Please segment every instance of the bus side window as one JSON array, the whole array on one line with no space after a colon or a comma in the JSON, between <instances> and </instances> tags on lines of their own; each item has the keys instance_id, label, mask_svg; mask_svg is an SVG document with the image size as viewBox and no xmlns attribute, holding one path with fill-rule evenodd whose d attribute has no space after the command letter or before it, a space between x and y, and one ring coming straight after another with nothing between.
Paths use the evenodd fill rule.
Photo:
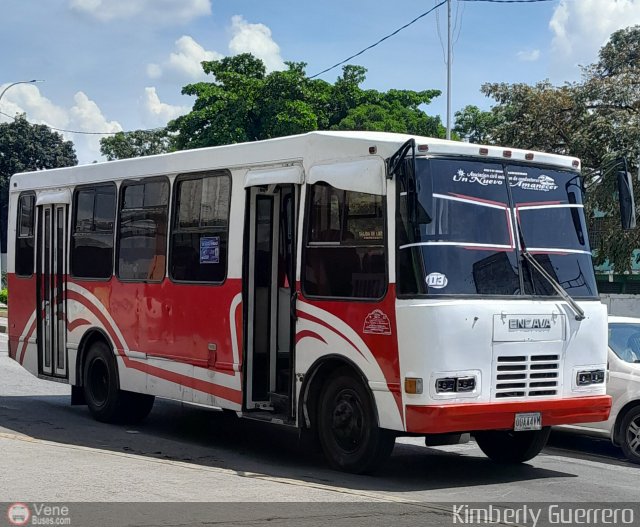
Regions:
<instances>
[{"instance_id":1,"label":"bus side window","mask_svg":"<svg viewBox=\"0 0 640 527\"><path fill-rule=\"evenodd\" d=\"M231 181L228 173L213 172L178 176L174 185L175 206L172 224L169 270L171 279L184 282L221 283L226 279L227 269L228 231Z\"/></svg>"},{"instance_id":2,"label":"bus side window","mask_svg":"<svg viewBox=\"0 0 640 527\"><path fill-rule=\"evenodd\" d=\"M111 277L113 264L114 228L116 204L116 189L115 184L108 184L89 187L81 187L75 190L73 204L74 208L73 215L70 264L72 276L78 278L101 279L107 279Z\"/></svg>"},{"instance_id":3,"label":"bus side window","mask_svg":"<svg viewBox=\"0 0 640 527\"><path fill-rule=\"evenodd\" d=\"M117 242L118 258L117 274L119 278L125 280L149 282L162 280L165 274L169 189L169 181L165 178L155 178L141 182L126 182L122 183L119 225Z\"/></svg>"},{"instance_id":4,"label":"bus side window","mask_svg":"<svg viewBox=\"0 0 640 527\"><path fill-rule=\"evenodd\" d=\"M19 198L17 217L16 242L15 255L15 271L18 276L29 277L33 275L35 258L34 253L35 244L34 239L35 195L31 194L22 194Z\"/></svg>"},{"instance_id":5,"label":"bus side window","mask_svg":"<svg viewBox=\"0 0 640 527\"><path fill-rule=\"evenodd\" d=\"M310 202L304 260L303 290L307 296L369 299L379 299L383 297L387 288L385 249L385 229L383 200L382 196L338 189L323 182L310 186L309 198Z\"/></svg>"}]
</instances>

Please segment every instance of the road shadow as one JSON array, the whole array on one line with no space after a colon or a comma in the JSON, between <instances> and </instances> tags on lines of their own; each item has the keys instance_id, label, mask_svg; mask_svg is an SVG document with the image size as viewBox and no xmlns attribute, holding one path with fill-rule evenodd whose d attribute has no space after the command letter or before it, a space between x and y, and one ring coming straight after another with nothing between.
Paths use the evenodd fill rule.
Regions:
<instances>
[{"instance_id":1,"label":"road shadow","mask_svg":"<svg viewBox=\"0 0 640 527\"><path fill-rule=\"evenodd\" d=\"M94 421L85 406L70 406L69 396L1 396L0 401L0 432L20 434L52 442L93 448L232 470L240 475L255 473L347 488L360 491L389 491L406 492L501 484L551 478L575 478L575 474L535 467L531 465L502 466L489 460L473 447L450 451L411 444L397 443L392 458L373 476L358 476L329 470L316 446L300 439L296 430L237 418L221 411L158 399L151 414L143 423L134 426L110 425Z\"/></svg>"}]
</instances>

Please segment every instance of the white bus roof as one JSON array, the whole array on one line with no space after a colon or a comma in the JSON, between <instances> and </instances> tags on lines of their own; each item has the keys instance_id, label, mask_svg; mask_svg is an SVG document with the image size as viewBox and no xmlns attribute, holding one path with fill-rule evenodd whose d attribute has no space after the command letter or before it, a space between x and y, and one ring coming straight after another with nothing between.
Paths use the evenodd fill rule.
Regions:
<instances>
[{"instance_id":1,"label":"white bus roof","mask_svg":"<svg viewBox=\"0 0 640 527\"><path fill-rule=\"evenodd\" d=\"M208 170L266 166L294 162L302 163L306 171L315 164L358 158L370 155L370 148L375 147L376 155L386 159L394 154L402 144L413 137L420 148L416 155L461 155L505 161L514 161L545 165L561 169L577 170L580 165L578 158L503 147L489 146L410 135L381 132L344 132L322 131L267 140L181 151L158 155L16 174L12 177L10 190L14 192L40 188L53 188L79 184L129 179L153 175L168 175Z\"/></svg>"}]
</instances>

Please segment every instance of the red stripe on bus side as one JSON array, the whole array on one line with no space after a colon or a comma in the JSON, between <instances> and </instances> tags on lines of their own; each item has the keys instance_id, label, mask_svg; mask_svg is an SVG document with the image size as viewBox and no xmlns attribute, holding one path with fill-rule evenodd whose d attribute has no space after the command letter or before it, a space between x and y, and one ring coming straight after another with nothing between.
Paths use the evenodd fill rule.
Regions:
<instances>
[{"instance_id":1,"label":"red stripe on bus side","mask_svg":"<svg viewBox=\"0 0 640 527\"><path fill-rule=\"evenodd\" d=\"M242 403L242 391L222 386L206 381L173 372L151 365L132 360L124 354L119 355L123 360L125 367L137 370L176 384L182 385L240 404ZM113 340L117 349L124 350L124 346L122 342L115 333L112 326L103 314L92 304L86 301L85 297L75 291L67 290L67 298L75 300L81 303L97 317L106 329Z\"/></svg>"}]
</instances>

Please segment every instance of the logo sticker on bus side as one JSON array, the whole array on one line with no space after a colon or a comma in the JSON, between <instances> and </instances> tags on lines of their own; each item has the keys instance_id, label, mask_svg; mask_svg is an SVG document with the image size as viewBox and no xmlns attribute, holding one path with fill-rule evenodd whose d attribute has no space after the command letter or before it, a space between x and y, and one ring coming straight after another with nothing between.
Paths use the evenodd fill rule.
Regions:
<instances>
[{"instance_id":1,"label":"logo sticker on bus side","mask_svg":"<svg viewBox=\"0 0 640 527\"><path fill-rule=\"evenodd\" d=\"M379 309L377 309L368 314L364 322L363 333L368 334L391 335L391 326L390 321L387 315Z\"/></svg>"},{"instance_id":2,"label":"logo sticker on bus side","mask_svg":"<svg viewBox=\"0 0 640 527\"><path fill-rule=\"evenodd\" d=\"M446 275L440 273L434 272L427 275L426 280L427 286L431 288L438 289L444 288L447 286L448 282Z\"/></svg>"}]
</instances>

